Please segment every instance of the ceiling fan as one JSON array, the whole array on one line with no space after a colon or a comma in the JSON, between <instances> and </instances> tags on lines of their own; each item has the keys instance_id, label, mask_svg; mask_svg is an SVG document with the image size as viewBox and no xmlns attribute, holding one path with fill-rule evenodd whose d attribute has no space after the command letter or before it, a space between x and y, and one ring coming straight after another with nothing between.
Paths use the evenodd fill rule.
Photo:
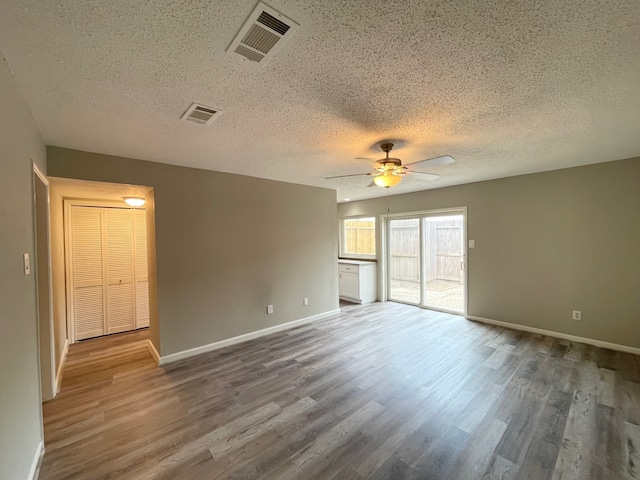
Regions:
<instances>
[{"instance_id":1,"label":"ceiling fan","mask_svg":"<svg viewBox=\"0 0 640 480\"><path fill-rule=\"evenodd\" d=\"M331 179L358 176L373 176L373 182L370 186L376 185L385 188L389 188L400 183L402 176L408 173L421 175L425 180L436 180L440 176L431 173L415 171L406 167L418 164L430 165L430 166L451 164L456 161L450 156L446 155L418 161L403 165L401 159L389 157L389 153L395 144L389 142L380 144L380 148L386 153L386 157L375 162L375 172L327 177L325 179Z\"/></svg>"}]
</instances>

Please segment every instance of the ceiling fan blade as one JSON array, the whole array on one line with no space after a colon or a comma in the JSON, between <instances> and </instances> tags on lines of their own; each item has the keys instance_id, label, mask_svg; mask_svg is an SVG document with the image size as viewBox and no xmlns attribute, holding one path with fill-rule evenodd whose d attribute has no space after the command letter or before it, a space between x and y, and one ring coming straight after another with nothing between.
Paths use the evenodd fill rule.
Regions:
<instances>
[{"instance_id":1,"label":"ceiling fan blade","mask_svg":"<svg viewBox=\"0 0 640 480\"><path fill-rule=\"evenodd\" d=\"M437 180L440 176L440 175L423 172L413 171L411 170L405 173L414 174L418 174L421 176L416 178L419 178L429 181Z\"/></svg>"},{"instance_id":2,"label":"ceiling fan blade","mask_svg":"<svg viewBox=\"0 0 640 480\"><path fill-rule=\"evenodd\" d=\"M368 187L374 187L378 186L374 183L376 182L371 181L373 182L369 182L371 183L366 186Z\"/></svg>"},{"instance_id":3,"label":"ceiling fan blade","mask_svg":"<svg viewBox=\"0 0 640 480\"><path fill-rule=\"evenodd\" d=\"M332 179L349 177L360 176L367 176L374 175L374 173L358 173L360 174L355 174L343 175L335 176L325 177L325 179Z\"/></svg>"},{"instance_id":4,"label":"ceiling fan blade","mask_svg":"<svg viewBox=\"0 0 640 480\"><path fill-rule=\"evenodd\" d=\"M403 164L403 166L415 165L420 163L426 165L432 166L439 165L444 165L451 164L455 162L454 158L448 155L443 155L445 156L440 156L428 159L426 159L406 164Z\"/></svg>"}]
</instances>

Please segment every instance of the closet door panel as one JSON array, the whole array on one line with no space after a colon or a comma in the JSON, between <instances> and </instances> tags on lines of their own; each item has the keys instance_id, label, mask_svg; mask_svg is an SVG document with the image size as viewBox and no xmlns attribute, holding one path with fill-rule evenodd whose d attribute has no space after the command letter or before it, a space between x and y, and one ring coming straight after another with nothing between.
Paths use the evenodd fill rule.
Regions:
<instances>
[{"instance_id":1,"label":"closet door panel","mask_svg":"<svg viewBox=\"0 0 640 480\"><path fill-rule=\"evenodd\" d=\"M143 328L149 326L149 298L148 281L138 281L136 285L136 298L137 328Z\"/></svg>"},{"instance_id":2,"label":"closet door panel","mask_svg":"<svg viewBox=\"0 0 640 480\"><path fill-rule=\"evenodd\" d=\"M135 309L134 292L134 287L132 282L127 283L123 283L108 284L107 293L108 329L108 333L115 333L132 330L134 329L134 313Z\"/></svg>"},{"instance_id":3,"label":"closet door panel","mask_svg":"<svg viewBox=\"0 0 640 480\"><path fill-rule=\"evenodd\" d=\"M77 288L75 294L76 335L78 340L104 335L104 317L103 313L104 309L103 286L99 286L83 287Z\"/></svg>"},{"instance_id":4,"label":"closet door panel","mask_svg":"<svg viewBox=\"0 0 640 480\"><path fill-rule=\"evenodd\" d=\"M76 341L105 334L103 262L102 253L102 225L100 208L74 206L71 210L72 244L72 253L71 264L73 284L73 295L72 304Z\"/></svg>"},{"instance_id":5,"label":"closet door panel","mask_svg":"<svg viewBox=\"0 0 640 480\"><path fill-rule=\"evenodd\" d=\"M133 236L133 219L131 209L105 208L103 210L105 229L105 253L107 308L107 323L108 333L114 333L135 329L134 263Z\"/></svg>"}]
</instances>

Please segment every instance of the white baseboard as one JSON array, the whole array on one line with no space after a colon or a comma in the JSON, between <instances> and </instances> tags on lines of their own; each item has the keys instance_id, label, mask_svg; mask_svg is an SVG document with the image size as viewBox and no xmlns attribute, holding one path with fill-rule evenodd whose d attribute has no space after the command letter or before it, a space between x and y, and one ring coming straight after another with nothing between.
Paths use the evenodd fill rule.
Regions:
<instances>
[{"instance_id":1,"label":"white baseboard","mask_svg":"<svg viewBox=\"0 0 640 480\"><path fill-rule=\"evenodd\" d=\"M64 367L65 367L69 348L69 343L68 339L65 339L65 343L57 370L55 382L55 392L54 396L60 392L61 386Z\"/></svg>"},{"instance_id":2,"label":"white baseboard","mask_svg":"<svg viewBox=\"0 0 640 480\"><path fill-rule=\"evenodd\" d=\"M640 348L617 344L563 333L522 325L507 322L499 321L471 315L467 315L466 318L488 324L525 332L544 335L552 337L586 344L617 351L640 355Z\"/></svg>"},{"instance_id":3,"label":"white baseboard","mask_svg":"<svg viewBox=\"0 0 640 480\"><path fill-rule=\"evenodd\" d=\"M33 460L29 472L27 479L30 480L37 480L41 463L45 453L44 444L42 440L41 440L35 452Z\"/></svg>"},{"instance_id":4,"label":"white baseboard","mask_svg":"<svg viewBox=\"0 0 640 480\"><path fill-rule=\"evenodd\" d=\"M247 341L292 328L318 320L326 318L340 313L340 309L336 309L330 311L267 328L234 337L183 351L159 357L159 365L162 366L172 363L195 356Z\"/></svg>"},{"instance_id":5,"label":"white baseboard","mask_svg":"<svg viewBox=\"0 0 640 480\"><path fill-rule=\"evenodd\" d=\"M147 342L147 346L154 360L157 365L160 365L160 356L155 347L150 339L148 339Z\"/></svg>"}]
</instances>

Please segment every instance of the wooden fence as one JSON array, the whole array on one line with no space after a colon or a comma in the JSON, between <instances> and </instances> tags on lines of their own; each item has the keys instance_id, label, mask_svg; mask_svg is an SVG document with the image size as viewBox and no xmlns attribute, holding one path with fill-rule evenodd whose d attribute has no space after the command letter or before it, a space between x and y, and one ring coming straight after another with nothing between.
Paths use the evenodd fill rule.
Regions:
<instances>
[{"instance_id":1,"label":"wooden fence","mask_svg":"<svg viewBox=\"0 0 640 480\"><path fill-rule=\"evenodd\" d=\"M452 217L434 217L425 219L426 263L426 281L443 280L449 281L462 282L464 273L461 268L461 263L463 259L463 243L462 218ZM419 225L420 219L390 220L390 277L395 280L419 283L420 279L420 240Z\"/></svg>"},{"instance_id":2,"label":"wooden fence","mask_svg":"<svg viewBox=\"0 0 640 480\"><path fill-rule=\"evenodd\" d=\"M344 221L344 226L343 239L344 245L343 250L345 254L365 254L376 255L375 242L375 218L368 219L364 218L359 219L348 219Z\"/></svg>"},{"instance_id":3,"label":"wooden fence","mask_svg":"<svg viewBox=\"0 0 640 480\"><path fill-rule=\"evenodd\" d=\"M389 270L391 279L395 280L419 283L420 279L420 265L419 260L420 248L419 219L401 219L399 220L390 220L389 234L390 260Z\"/></svg>"}]
</instances>

